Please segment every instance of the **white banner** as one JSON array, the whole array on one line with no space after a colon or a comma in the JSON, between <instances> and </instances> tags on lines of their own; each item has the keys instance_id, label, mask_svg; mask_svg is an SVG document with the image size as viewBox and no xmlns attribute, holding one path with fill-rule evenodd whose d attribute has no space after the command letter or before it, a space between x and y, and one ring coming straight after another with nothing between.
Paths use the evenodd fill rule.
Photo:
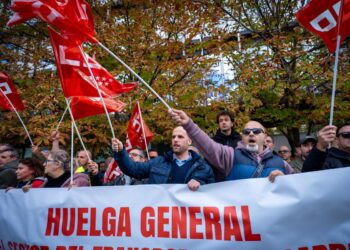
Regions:
<instances>
[{"instance_id":1,"label":"white banner","mask_svg":"<svg viewBox=\"0 0 350 250\"><path fill-rule=\"evenodd\" d=\"M265 178L244 180L214 184L203 186L196 192L189 191L185 185L149 185L62 189L32 189L26 194L20 190L0 191L0 250L113 250L208 249L219 249L242 250L246 249L273 250L345 250L350 249L350 168L340 169L278 177L275 183L271 183Z\"/></svg>"}]
</instances>

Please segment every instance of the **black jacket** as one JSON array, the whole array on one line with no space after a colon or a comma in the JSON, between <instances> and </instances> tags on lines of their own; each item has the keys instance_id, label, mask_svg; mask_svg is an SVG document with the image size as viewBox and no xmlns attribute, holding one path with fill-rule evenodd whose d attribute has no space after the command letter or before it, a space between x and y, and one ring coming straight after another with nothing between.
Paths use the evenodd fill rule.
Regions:
<instances>
[{"instance_id":1,"label":"black jacket","mask_svg":"<svg viewBox=\"0 0 350 250\"><path fill-rule=\"evenodd\" d=\"M213 138L214 141L223 145L229 146L233 148L235 148L237 147L237 143L241 140L241 137L239 133L238 133L234 130L232 130L230 135L227 135L223 134L219 129Z\"/></svg>"},{"instance_id":2,"label":"black jacket","mask_svg":"<svg viewBox=\"0 0 350 250\"><path fill-rule=\"evenodd\" d=\"M302 172L316 171L318 170L336 168L345 167L349 167L350 165L350 154L337 148L331 148L326 152L321 151L316 148L318 147L314 147L306 159L303 165Z\"/></svg>"},{"instance_id":3,"label":"black jacket","mask_svg":"<svg viewBox=\"0 0 350 250\"><path fill-rule=\"evenodd\" d=\"M125 149L120 152L114 152L114 158L118 164L123 173L131 177L139 179L149 178L148 181L149 184L163 184L170 183L171 177L171 169L173 162L173 152L171 151L164 155L165 156L160 156L145 162L135 162L131 160L127 153ZM204 159L197 154L193 151L190 151L192 155L193 159L193 164L188 171L185 180L185 184L192 179L194 179L201 183L201 185L205 184L214 183L214 178L213 173L210 167L204 160Z\"/></svg>"}]
</instances>

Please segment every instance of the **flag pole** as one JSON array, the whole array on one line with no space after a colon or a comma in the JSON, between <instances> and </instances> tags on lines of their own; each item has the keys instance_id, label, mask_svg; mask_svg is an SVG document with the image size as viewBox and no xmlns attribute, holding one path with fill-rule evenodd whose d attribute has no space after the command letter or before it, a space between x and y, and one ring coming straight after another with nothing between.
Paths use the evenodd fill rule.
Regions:
<instances>
[{"instance_id":1,"label":"flag pole","mask_svg":"<svg viewBox=\"0 0 350 250\"><path fill-rule=\"evenodd\" d=\"M135 72L121 59L105 46L100 42L98 42L99 46L101 47L106 51L113 57L118 61L125 67L136 77L154 94L166 107L167 109L171 109L171 108L159 94L148 84Z\"/></svg>"},{"instance_id":2,"label":"flag pole","mask_svg":"<svg viewBox=\"0 0 350 250\"><path fill-rule=\"evenodd\" d=\"M335 62L333 76L332 93L331 99L330 116L330 120L329 124L330 126L333 125L334 108L336 89L337 75L338 71L339 53L340 44L341 36L339 35L338 34L337 39L336 55Z\"/></svg>"},{"instance_id":3,"label":"flag pole","mask_svg":"<svg viewBox=\"0 0 350 250\"><path fill-rule=\"evenodd\" d=\"M341 4L339 8L339 13L337 22L338 26L337 35L336 54L335 62L334 67L333 75L332 94L331 99L330 116L330 120L329 124L330 126L333 125L334 108L335 100L336 86L338 69L339 57L340 43L341 37L340 33L341 29L342 19L344 0L341 0Z\"/></svg>"},{"instance_id":4,"label":"flag pole","mask_svg":"<svg viewBox=\"0 0 350 250\"><path fill-rule=\"evenodd\" d=\"M94 75L91 69L87 58L81 46L79 46L80 51L82 55L87 66L93 81L98 92L99 96L101 100L107 117L112 134L112 137L114 140L115 136L114 131L110 118L106 105L103 98L99 87L97 83Z\"/></svg>"},{"instance_id":5,"label":"flag pole","mask_svg":"<svg viewBox=\"0 0 350 250\"><path fill-rule=\"evenodd\" d=\"M71 165L70 170L71 174L70 183L72 186L73 182L73 177L74 171L73 167L74 159L74 126L73 121L72 119L71 126Z\"/></svg>"},{"instance_id":6,"label":"flag pole","mask_svg":"<svg viewBox=\"0 0 350 250\"><path fill-rule=\"evenodd\" d=\"M25 125L18 112L14 106L11 101L3 91L0 87L1 92L11 106L13 110L16 114L22 125L25 131L32 146L34 145L30 135Z\"/></svg>"},{"instance_id":7,"label":"flag pole","mask_svg":"<svg viewBox=\"0 0 350 250\"><path fill-rule=\"evenodd\" d=\"M146 142L146 137L143 124L143 120L141 111L140 106L138 100L137 103L138 109L140 116L141 122L141 126L144 139L145 147L148 159L149 161L150 159L148 149L147 140Z\"/></svg>"},{"instance_id":8,"label":"flag pole","mask_svg":"<svg viewBox=\"0 0 350 250\"><path fill-rule=\"evenodd\" d=\"M65 98L65 102L66 101L69 113L70 113L71 119L72 122L76 131L81 144L88 158L89 162L91 162L91 160L86 148L84 144L78 129L76 124L70 107L67 98Z\"/></svg>"},{"instance_id":9,"label":"flag pole","mask_svg":"<svg viewBox=\"0 0 350 250\"><path fill-rule=\"evenodd\" d=\"M59 121L55 131L58 131L61 123L62 123L63 120L65 116L68 109L68 106L67 106L62 116ZM70 99L68 103L69 105L70 103Z\"/></svg>"}]
</instances>

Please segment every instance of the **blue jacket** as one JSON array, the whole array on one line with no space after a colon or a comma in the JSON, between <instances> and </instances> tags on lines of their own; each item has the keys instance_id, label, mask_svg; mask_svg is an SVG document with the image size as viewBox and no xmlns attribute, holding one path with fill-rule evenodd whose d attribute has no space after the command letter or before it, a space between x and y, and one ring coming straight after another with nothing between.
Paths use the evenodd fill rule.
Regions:
<instances>
[{"instance_id":1,"label":"blue jacket","mask_svg":"<svg viewBox=\"0 0 350 250\"><path fill-rule=\"evenodd\" d=\"M118 164L123 173L129 176L139 179L149 178L148 181L149 184L162 184L171 183L171 170L173 162L173 152L169 151L165 156L161 156L150 160L145 162L136 162L132 161L128 155L127 151L125 149L120 152L114 152L114 158ZM185 178L185 183L187 183L192 179L196 180L201 183L201 185L215 182L213 173L211 167L207 164L203 158L193 151L190 151L194 162L189 169Z\"/></svg>"},{"instance_id":2,"label":"blue jacket","mask_svg":"<svg viewBox=\"0 0 350 250\"><path fill-rule=\"evenodd\" d=\"M259 164L249 151L245 149L241 148L236 148L234 154L234 163L233 167L230 172L226 178L226 180L234 180L241 179L252 178ZM275 170L279 170L285 174L286 174L286 170L284 166L284 162L281 157L274 155L271 151L264 154L261 159L261 163L260 163L263 167L260 177L267 177L271 172Z\"/></svg>"}]
</instances>

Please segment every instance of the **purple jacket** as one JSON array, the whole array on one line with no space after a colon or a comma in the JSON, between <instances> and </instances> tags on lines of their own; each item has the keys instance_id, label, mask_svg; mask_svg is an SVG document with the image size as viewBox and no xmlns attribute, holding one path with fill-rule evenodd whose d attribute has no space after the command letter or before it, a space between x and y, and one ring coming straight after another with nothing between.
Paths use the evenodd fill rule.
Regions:
<instances>
[{"instance_id":1,"label":"purple jacket","mask_svg":"<svg viewBox=\"0 0 350 250\"><path fill-rule=\"evenodd\" d=\"M191 120L183 126L186 131L203 156L205 158L219 171L227 176L231 171L234 164L235 157L234 148L217 143L213 140L204 132ZM259 163L264 155L270 152L269 148L265 148L264 151L258 154L251 153L253 158ZM293 168L286 162L283 160L287 175L293 173ZM244 146L240 141L236 149L243 148Z\"/></svg>"}]
</instances>

